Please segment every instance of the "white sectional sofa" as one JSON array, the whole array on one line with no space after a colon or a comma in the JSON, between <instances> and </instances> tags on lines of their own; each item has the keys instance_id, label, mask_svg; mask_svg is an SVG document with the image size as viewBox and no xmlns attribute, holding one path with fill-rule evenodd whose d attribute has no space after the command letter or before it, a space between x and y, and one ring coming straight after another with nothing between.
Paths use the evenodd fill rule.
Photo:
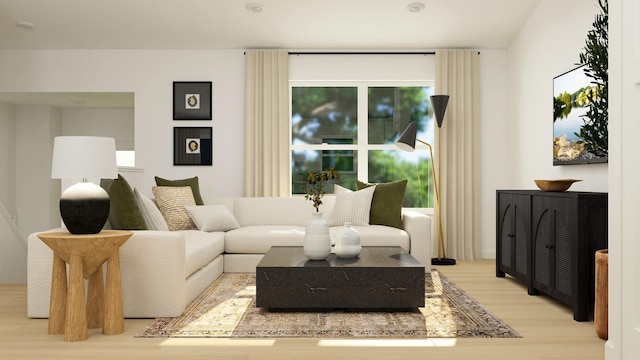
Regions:
<instances>
[{"instance_id":1,"label":"white sectional sofa","mask_svg":"<svg viewBox=\"0 0 640 360\"><path fill-rule=\"evenodd\" d=\"M225 205L234 216L240 227L226 232L207 232L196 230L170 231L134 231L134 235L120 249L124 312L126 318L172 317L181 315L189 303L224 272L254 272L257 264L271 246L302 245L304 237L304 228L313 210L310 202L301 197L279 198L261 198L240 197L236 198L204 198L205 205ZM356 226L363 246L400 246L425 265L425 271L430 272L431 244L431 222L429 216L412 211L403 210L403 220L404 230L382 225ZM28 238L28 316L32 318L48 318L51 281L52 251L33 233ZM335 196L326 195L321 210L326 218L335 204ZM340 226L331 227L331 236L339 236Z\"/></svg>"}]
</instances>

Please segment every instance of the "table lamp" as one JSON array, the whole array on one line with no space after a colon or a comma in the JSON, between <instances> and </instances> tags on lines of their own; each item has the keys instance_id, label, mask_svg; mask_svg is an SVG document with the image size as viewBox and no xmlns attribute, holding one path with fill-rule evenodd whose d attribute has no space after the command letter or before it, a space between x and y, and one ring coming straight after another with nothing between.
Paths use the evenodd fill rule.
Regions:
<instances>
[{"instance_id":1,"label":"table lamp","mask_svg":"<svg viewBox=\"0 0 640 360\"><path fill-rule=\"evenodd\" d=\"M68 231L73 234L94 234L99 233L105 224L109 214L110 204L109 196L105 190L99 186L88 181L89 178L117 178L115 139L103 137L81 136L60 136L54 138L51 177L55 179L81 179L83 180L67 188L62 194L60 200L60 209L61 217Z\"/></svg>"},{"instance_id":2,"label":"table lamp","mask_svg":"<svg viewBox=\"0 0 640 360\"><path fill-rule=\"evenodd\" d=\"M435 209L438 220L438 257L431 260L432 265L455 265L457 260L447 258L443 232L440 208L440 201L437 172L434 162L433 152L431 144L416 138L418 126L416 122L410 122L396 143L397 147L403 150L411 152L415 151L415 143L419 142L427 146L430 152L430 156L432 163L431 169L433 178L435 197ZM441 128L449 97L448 95L432 95L431 100L439 131L440 126Z\"/></svg>"}]
</instances>

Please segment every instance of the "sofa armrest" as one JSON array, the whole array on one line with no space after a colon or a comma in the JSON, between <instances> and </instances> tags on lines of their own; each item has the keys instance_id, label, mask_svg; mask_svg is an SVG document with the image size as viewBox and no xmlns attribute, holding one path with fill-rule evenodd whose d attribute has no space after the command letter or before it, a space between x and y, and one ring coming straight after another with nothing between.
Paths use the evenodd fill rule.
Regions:
<instances>
[{"instance_id":1,"label":"sofa armrest","mask_svg":"<svg viewBox=\"0 0 640 360\"><path fill-rule=\"evenodd\" d=\"M134 231L134 235L120 248L123 297L123 302L125 317L145 318L150 317L170 317L182 315L186 307L185 283L186 275L185 242L184 236L181 232L158 231Z\"/></svg>"},{"instance_id":2,"label":"sofa armrest","mask_svg":"<svg viewBox=\"0 0 640 360\"><path fill-rule=\"evenodd\" d=\"M185 308L185 244L184 235L178 232L152 231L134 231L133 235L120 249L120 258L123 298L124 315L129 318L162 317L180 316ZM48 318L51 285L52 261L53 251L36 236L40 233L33 233L28 238L28 267L27 272L28 318ZM64 229L57 229L49 231L60 231Z\"/></svg>"},{"instance_id":3,"label":"sofa armrest","mask_svg":"<svg viewBox=\"0 0 640 360\"><path fill-rule=\"evenodd\" d=\"M425 265L425 273L429 273L431 269L431 218L427 215L415 211L403 209L402 216L405 231L410 235L410 252L412 256Z\"/></svg>"}]
</instances>

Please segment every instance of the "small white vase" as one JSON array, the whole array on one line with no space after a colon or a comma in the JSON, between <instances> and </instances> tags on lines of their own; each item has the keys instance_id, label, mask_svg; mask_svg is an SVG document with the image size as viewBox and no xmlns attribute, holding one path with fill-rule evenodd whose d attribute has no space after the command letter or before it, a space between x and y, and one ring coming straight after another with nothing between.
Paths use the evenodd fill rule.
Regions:
<instances>
[{"instance_id":1,"label":"small white vase","mask_svg":"<svg viewBox=\"0 0 640 360\"><path fill-rule=\"evenodd\" d=\"M322 217L322 212L314 212L313 217L306 225L303 248L305 256L311 260L324 260L331 254L331 242L328 224Z\"/></svg>"},{"instance_id":2,"label":"small white vase","mask_svg":"<svg viewBox=\"0 0 640 360\"><path fill-rule=\"evenodd\" d=\"M354 258L359 256L361 250L361 246L360 237L357 231L353 229L350 222L345 222L341 234L336 242L335 251L336 256L343 258Z\"/></svg>"}]
</instances>

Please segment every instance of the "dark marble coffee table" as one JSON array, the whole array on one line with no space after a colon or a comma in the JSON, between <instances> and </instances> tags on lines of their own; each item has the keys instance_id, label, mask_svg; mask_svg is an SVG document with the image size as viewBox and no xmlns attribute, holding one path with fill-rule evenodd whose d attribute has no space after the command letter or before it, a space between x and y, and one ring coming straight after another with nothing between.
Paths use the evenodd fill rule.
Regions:
<instances>
[{"instance_id":1,"label":"dark marble coffee table","mask_svg":"<svg viewBox=\"0 0 640 360\"><path fill-rule=\"evenodd\" d=\"M394 247L363 247L360 256L354 259L342 259L333 254L323 261L313 261L306 258L301 247L272 247L256 267L256 307L279 309L349 308L354 309L394 309L423 307L425 299L425 266L399 247Z\"/></svg>"}]
</instances>

